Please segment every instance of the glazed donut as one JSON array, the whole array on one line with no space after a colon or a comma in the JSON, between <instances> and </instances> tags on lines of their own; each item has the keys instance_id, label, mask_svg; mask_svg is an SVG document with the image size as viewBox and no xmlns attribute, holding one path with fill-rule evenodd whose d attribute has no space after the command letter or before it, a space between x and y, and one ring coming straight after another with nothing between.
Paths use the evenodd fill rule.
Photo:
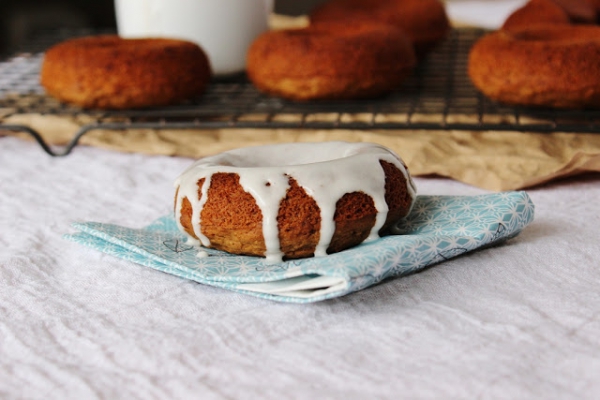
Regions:
<instances>
[{"instance_id":1,"label":"glazed donut","mask_svg":"<svg viewBox=\"0 0 600 400\"><path fill-rule=\"evenodd\" d=\"M580 23L591 24L596 21L596 10L588 0L531 0L522 7L513 12L504 22L502 29L517 29L527 28L534 25L549 24L565 24Z\"/></svg>"},{"instance_id":2,"label":"glazed donut","mask_svg":"<svg viewBox=\"0 0 600 400\"><path fill-rule=\"evenodd\" d=\"M356 20L370 20L395 26L405 32L415 47L416 54L420 58L426 54L450 32L450 24L443 3L438 0L330 0L312 10L309 14L311 24L335 22L343 22L349 24Z\"/></svg>"},{"instance_id":3,"label":"glazed donut","mask_svg":"<svg viewBox=\"0 0 600 400\"><path fill-rule=\"evenodd\" d=\"M278 30L266 32L257 38L250 47L247 58L247 73L250 80L259 90L268 94L295 100L334 99L350 99L380 96L397 88L413 70L416 60L411 44L402 32L392 26L379 26L369 23L363 23L349 27L344 25L332 24L296 29Z\"/></svg>"},{"instance_id":4,"label":"glazed donut","mask_svg":"<svg viewBox=\"0 0 600 400\"><path fill-rule=\"evenodd\" d=\"M391 151L378 145L367 143L325 142L321 143L290 143L237 149L199 160L176 180L175 213L176 221L181 231L197 244L237 254L263 256L270 262L335 253L364 242L376 239L394 223L408 214L415 199L415 187L404 163Z\"/></svg>"},{"instance_id":5,"label":"glazed donut","mask_svg":"<svg viewBox=\"0 0 600 400\"><path fill-rule=\"evenodd\" d=\"M172 104L200 95L204 90L211 76L209 63L206 55L200 47L190 42L170 39L123 39L114 35L103 35L73 39L57 44L46 51L41 70L41 84L50 95L64 102L70 103L86 108L121 109L160 106Z\"/></svg>"},{"instance_id":6,"label":"glazed donut","mask_svg":"<svg viewBox=\"0 0 600 400\"><path fill-rule=\"evenodd\" d=\"M470 51L468 65L468 73L475 86L488 97L506 104L544 106L558 108L569 108L600 107L600 27L584 25L547 25L512 31L499 31L486 35L476 42Z\"/></svg>"}]
</instances>

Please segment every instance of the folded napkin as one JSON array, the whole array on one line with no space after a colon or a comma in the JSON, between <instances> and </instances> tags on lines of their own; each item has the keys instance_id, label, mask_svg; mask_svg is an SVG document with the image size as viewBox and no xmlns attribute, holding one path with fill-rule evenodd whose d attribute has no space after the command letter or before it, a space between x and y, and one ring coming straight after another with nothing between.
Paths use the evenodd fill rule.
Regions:
<instances>
[{"instance_id":1,"label":"folded napkin","mask_svg":"<svg viewBox=\"0 0 600 400\"><path fill-rule=\"evenodd\" d=\"M313 302L340 296L366 288L390 277L405 275L462 254L515 236L534 219L534 206L526 192L505 192L475 196L418 196L410 215L395 226L396 235L387 236L332 255L270 264L258 257L239 256L208 249L209 257L198 258L198 249L187 243L184 235L180 233L172 216L164 216L143 229L133 229L115 225L91 222L77 223L73 225L79 232L67 235L67 239L124 259L193 281L278 301L304 303Z\"/></svg>"}]
</instances>

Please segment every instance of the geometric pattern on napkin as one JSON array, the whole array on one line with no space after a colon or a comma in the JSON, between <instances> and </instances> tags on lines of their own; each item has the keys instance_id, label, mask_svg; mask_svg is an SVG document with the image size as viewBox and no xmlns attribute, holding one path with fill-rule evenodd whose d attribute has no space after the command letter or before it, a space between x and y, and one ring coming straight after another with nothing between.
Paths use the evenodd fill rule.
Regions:
<instances>
[{"instance_id":1,"label":"geometric pattern on napkin","mask_svg":"<svg viewBox=\"0 0 600 400\"><path fill-rule=\"evenodd\" d=\"M396 225L395 230L400 234L387 236L326 257L309 258L270 264L258 257L233 255L212 249L204 249L210 257L201 258L197 256L199 249L187 243L185 236L180 233L171 215L163 217L143 229L134 229L111 224L92 222L73 223L78 232L64 236L68 239L106 253L183 278L210 285L274 300L300 303L317 301L340 296L366 288L387 278L409 274L429 266L515 236L534 219L534 206L526 192L504 192L473 196L418 196L409 216Z\"/></svg>"}]
</instances>

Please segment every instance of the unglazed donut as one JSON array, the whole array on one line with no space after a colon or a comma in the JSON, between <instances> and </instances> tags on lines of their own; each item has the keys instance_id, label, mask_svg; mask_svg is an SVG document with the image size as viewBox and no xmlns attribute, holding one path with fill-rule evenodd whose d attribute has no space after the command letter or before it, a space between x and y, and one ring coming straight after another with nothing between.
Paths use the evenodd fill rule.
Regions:
<instances>
[{"instance_id":1,"label":"unglazed donut","mask_svg":"<svg viewBox=\"0 0 600 400\"><path fill-rule=\"evenodd\" d=\"M318 6L310 12L309 16L311 24L327 23L334 22L350 24L360 21L368 20L393 25L405 32L415 47L416 53L420 57L426 54L439 42L446 37L450 30L450 24L443 3L438 0L331 0Z\"/></svg>"},{"instance_id":2,"label":"unglazed donut","mask_svg":"<svg viewBox=\"0 0 600 400\"><path fill-rule=\"evenodd\" d=\"M211 76L209 62L203 50L195 44L187 41L168 39L123 39L114 35L101 35L73 39L57 44L46 51L41 71L41 83L48 93L59 100L86 108L120 109L150 107L167 105L200 95L204 90Z\"/></svg>"},{"instance_id":3,"label":"unglazed donut","mask_svg":"<svg viewBox=\"0 0 600 400\"><path fill-rule=\"evenodd\" d=\"M595 23L596 19L596 10L594 6L590 0L552 0L566 11L570 18L573 23L578 23L591 24Z\"/></svg>"},{"instance_id":4,"label":"unglazed donut","mask_svg":"<svg viewBox=\"0 0 600 400\"><path fill-rule=\"evenodd\" d=\"M567 24L578 23L591 24L596 22L596 10L588 0L531 0L522 7L513 12L506 20L501 29L520 29L543 24Z\"/></svg>"},{"instance_id":5,"label":"unglazed donut","mask_svg":"<svg viewBox=\"0 0 600 400\"><path fill-rule=\"evenodd\" d=\"M588 1L592 6L596 12L596 23L600 22L600 0L588 0Z\"/></svg>"},{"instance_id":6,"label":"unglazed donut","mask_svg":"<svg viewBox=\"0 0 600 400\"><path fill-rule=\"evenodd\" d=\"M400 158L391 151L378 145L366 143L326 142L322 143L294 143L237 149L199 160L176 180L175 213L178 226L190 239L198 244L236 254L263 256L270 262L335 253L365 241L374 240L395 222L408 214L415 199L415 187L406 167Z\"/></svg>"},{"instance_id":7,"label":"unglazed donut","mask_svg":"<svg viewBox=\"0 0 600 400\"><path fill-rule=\"evenodd\" d=\"M468 73L475 86L487 96L502 103L517 105L529 105L559 108L583 108L588 107L599 108L600 101L600 27L584 25L547 25L512 31L499 31L486 35L475 43L469 54Z\"/></svg>"},{"instance_id":8,"label":"unglazed donut","mask_svg":"<svg viewBox=\"0 0 600 400\"><path fill-rule=\"evenodd\" d=\"M414 51L407 37L399 30L390 26L380 26L370 23L363 23L350 26L335 24L329 24L298 29L278 30L266 32L255 40L249 50L247 60L247 73L250 80L259 90L268 94L295 100L336 99L354 99L380 96L397 88L411 72L416 63Z\"/></svg>"},{"instance_id":9,"label":"unglazed donut","mask_svg":"<svg viewBox=\"0 0 600 400\"><path fill-rule=\"evenodd\" d=\"M502 29L507 30L524 28L538 24L571 24L571 19L564 9L551 0L531 0L508 16L503 24Z\"/></svg>"}]
</instances>

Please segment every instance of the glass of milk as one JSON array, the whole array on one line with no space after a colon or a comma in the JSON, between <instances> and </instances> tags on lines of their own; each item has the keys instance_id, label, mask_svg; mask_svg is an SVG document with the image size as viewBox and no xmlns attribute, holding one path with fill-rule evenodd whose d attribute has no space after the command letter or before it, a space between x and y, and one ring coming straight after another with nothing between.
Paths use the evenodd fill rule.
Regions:
<instances>
[{"instance_id":1,"label":"glass of milk","mask_svg":"<svg viewBox=\"0 0 600 400\"><path fill-rule=\"evenodd\" d=\"M225 76L241 72L245 69L246 53L253 40L268 28L268 20L273 7L274 0L115 0L115 8L118 32L121 37L128 38L153 37L163 37L189 40L199 44L208 55L213 73L218 76Z\"/></svg>"}]
</instances>

